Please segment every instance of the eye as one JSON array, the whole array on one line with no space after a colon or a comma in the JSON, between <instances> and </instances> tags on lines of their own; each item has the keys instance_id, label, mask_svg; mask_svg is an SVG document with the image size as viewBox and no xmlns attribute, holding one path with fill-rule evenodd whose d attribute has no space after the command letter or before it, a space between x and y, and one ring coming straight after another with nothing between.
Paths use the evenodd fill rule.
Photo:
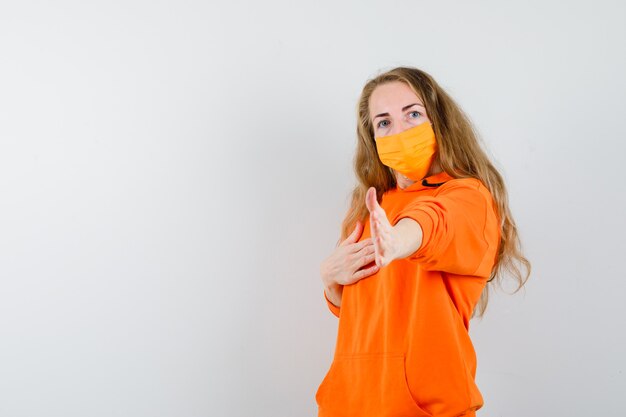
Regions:
<instances>
[{"instance_id":1,"label":"eye","mask_svg":"<svg viewBox=\"0 0 626 417\"><path fill-rule=\"evenodd\" d=\"M384 119L379 122L378 121L377 127L379 128L383 127L387 127L389 122L388 120L384 120ZM384 126L383 123L386 123Z\"/></svg>"},{"instance_id":2,"label":"eye","mask_svg":"<svg viewBox=\"0 0 626 417\"><path fill-rule=\"evenodd\" d=\"M418 117L422 114L420 112L416 111L412 111L409 113L410 117L415 118L420 118Z\"/></svg>"}]
</instances>

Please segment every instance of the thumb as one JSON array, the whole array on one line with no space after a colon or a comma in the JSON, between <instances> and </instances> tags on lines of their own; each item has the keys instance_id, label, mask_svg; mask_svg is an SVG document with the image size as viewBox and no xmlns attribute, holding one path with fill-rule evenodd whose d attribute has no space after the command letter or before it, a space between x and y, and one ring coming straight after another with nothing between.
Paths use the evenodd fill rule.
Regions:
<instances>
[{"instance_id":1,"label":"thumb","mask_svg":"<svg viewBox=\"0 0 626 417\"><path fill-rule=\"evenodd\" d=\"M355 229L353 231L341 244L341 246L358 241L359 238L362 232L363 226L363 225L360 220L357 220L355 225Z\"/></svg>"},{"instance_id":2,"label":"thumb","mask_svg":"<svg viewBox=\"0 0 626 417\"><path fill-rule=\"evenodd\" d=\"M368 209L370 213L377 209L379 206L376 196L376 188L372 187L370 187L367 192L366 195L365 200L366 206Z\"/></svg>"}]
</instances>

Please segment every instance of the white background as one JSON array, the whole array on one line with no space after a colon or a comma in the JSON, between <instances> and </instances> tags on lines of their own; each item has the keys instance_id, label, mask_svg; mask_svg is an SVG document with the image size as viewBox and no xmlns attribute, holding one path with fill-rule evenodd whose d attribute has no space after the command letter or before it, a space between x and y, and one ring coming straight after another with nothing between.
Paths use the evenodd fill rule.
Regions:
<instances>
[{"instance_id":1,"label":"white background","mask_svg":"<svg viewBox=\"0 0 626 417\"><path fill-rule=\"evenodd\" d=\"M337 322L324 303L318 265L334 248L354 180L351 163L355 144L355 105L366 79L400 64L425 69L454 97L478 127L489 153L507 181L512 211L534 270L525 290L514 295L494 293L484 320L472 320L470 330L478 356L477 382L486 402L478 416L623 416L626 373L625 175L626 9L622 1L380 1L221 1L2 2L0 6L0 416L173 416L316 416L315 392L332 361Z\"/></svg>"}]
</instances>

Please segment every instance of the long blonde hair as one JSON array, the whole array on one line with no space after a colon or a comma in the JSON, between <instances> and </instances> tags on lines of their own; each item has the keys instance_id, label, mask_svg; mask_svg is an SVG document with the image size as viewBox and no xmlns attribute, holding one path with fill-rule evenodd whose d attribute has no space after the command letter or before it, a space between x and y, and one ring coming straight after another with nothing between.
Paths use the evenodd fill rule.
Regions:
<instances>
[{"instance_id":1,"label":"long blonde hair","mask_svg":"<svg viewBox=\"0 0 626 417\"><path fill-rule=\"evenodd\" d=\"M438 149L435 157L443 171L455 178L477 178L489 189L495 202L501 222L501 238L494 267L489 279L473 312L472 317L482 317L487 307L490 287L495 278L495 284L501 285L502 279L507 270L518 284L514 293L522 289L530 274L531 264L523 255L516 225L509 209L507 193L503 179L479 144L477 133L466 115L454 101L436 82L429 74L416 68L406 67L398 67L381 74L368 81L363 88L357 107L357 147L353 162L358 183L352 193L350 207L342 224L340 241L344 240L353 230L357 220L364 222L370 216L365 203L365 195L369 187L376 187L378 202L386 191L396 187L396 179L391 169L381 163L376 150L373 127L370 117L369 100L372 93L378 85L396 81L404 82L422 99L436 136ZM527 272L523 275L521 266Z\"/></svg>"}]
</instances>

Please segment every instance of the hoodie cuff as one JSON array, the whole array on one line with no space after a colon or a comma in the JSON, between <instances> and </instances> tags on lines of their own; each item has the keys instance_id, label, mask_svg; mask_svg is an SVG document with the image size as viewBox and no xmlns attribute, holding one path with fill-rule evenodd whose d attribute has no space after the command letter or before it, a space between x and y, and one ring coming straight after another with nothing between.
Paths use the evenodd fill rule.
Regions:
<instances>
[{"instance_id":1,"label":"hoodie cuff","mask_svg":"<svg viewBox=\"0 0 626 417\"><path fill-rule=\"evenodd\" d=\"M391 223L394 227L401 218L410 218L414 220L419 224L422 231L422 240L420 246L416 251L406 257L413 259L420 255L428 245L434 226L433 216L425 210L417 209L413 209L403 213L398 213Z\"/></svg>"}]
</instances>

